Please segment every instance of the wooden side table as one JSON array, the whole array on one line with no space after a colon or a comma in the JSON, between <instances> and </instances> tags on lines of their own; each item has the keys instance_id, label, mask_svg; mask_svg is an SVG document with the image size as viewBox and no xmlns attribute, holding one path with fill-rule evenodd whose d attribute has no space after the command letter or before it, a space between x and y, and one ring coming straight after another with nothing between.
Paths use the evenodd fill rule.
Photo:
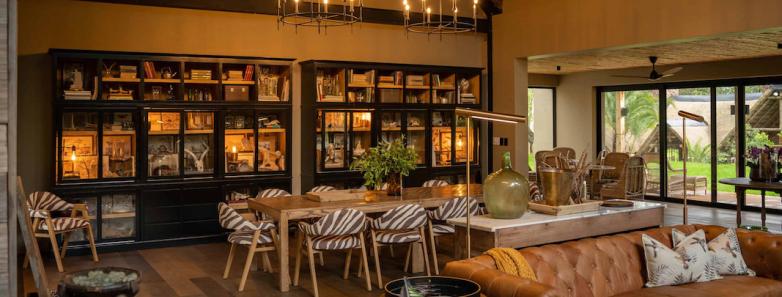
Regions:
<instances>
[{"instance_id":1,"label":"wooden side table","mask_svg":"<svg viewBox=\"0 0 782 297\"><path fill-rule=\"evenodd\" d=\"M761 191L761 222L763 230L767 230L766 223L766 206L765 201L766 191L771 191L782 195L782 182L763 182L753 181L748 178L725 178L718 181L723 184L735 186L737 197L736 205L737 215L736 221L738 227L741 227L741 205L746 202L746 190L757 190Z\"/></svg>"}]
</instances>

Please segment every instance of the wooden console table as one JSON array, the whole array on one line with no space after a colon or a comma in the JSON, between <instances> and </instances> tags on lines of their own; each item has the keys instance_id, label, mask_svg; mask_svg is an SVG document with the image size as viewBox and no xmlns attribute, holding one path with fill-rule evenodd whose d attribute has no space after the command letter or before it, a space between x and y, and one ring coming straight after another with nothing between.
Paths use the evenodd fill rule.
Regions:
<instances>
[{"instance_id":1,"label":"wooden console table","mask_svg":"<svg viewBox=\"0 0 782 297\"><path fill-rule=\"evenodd\" d=\"M599 210L568 215L557 216L542 214L530 211L518 219L492 219L487 215L471 217L472 251L480 253L495 247L502 247L519 248L566 241L635 230L663 226L665 204L653 202L634 201L634 207L617 208L600 207ZM458 241L463 242L466 231L466 218L448 219L448 222L456 226Z\"/></svg>"},{"instance_id":2,"label":"wooden console table","mask_svg":"<svg viewBox=\"0 0 782 297\"><path fill-rule=\"evenodd\" d=\"M333 202L318 202L309 200L304 196L296 196L253 199L248 199L248 207L253 210L265 213L273 218L284 231L290 220L322 217L332 212L347 208L351 208L367 213L378 213L387 211L401 205L410 204L418 204L425 208L431 208L438 207L452 199L466 196L466 185L461 184L452 186L424 188L408 188L404 189L401 196L389 196L381 192L368 192L363 200L357 200ZM289 232L280 232L279 267L280 274L279 283L281 291L286 292L290 290L289 257ZM480 185L475 184L470 186L470 196L481 202L482 190ZM417 262L416 258L421 252L413 252L413 263L420 266L423 271L422 260Z\"/></svg>"},{"instance_id":3,"label":"wooden console table","mask_svg":"<svg viewBox=\"0 0 782 297\"><path fill-rule=\"evenodd\" d=\"M766 231L766 209L765 198L766 191L770 191L780 193L782 196L782 182L761 182L753 181L748 178L727 178L718 180L720 183L734 186L736 191L737 197L736 205L737 207L737 219L736 217L737 227L741 227L741 204L746 201L746 190L761 190L761 220L762 228Z\"/></svg>"}]
</instances>

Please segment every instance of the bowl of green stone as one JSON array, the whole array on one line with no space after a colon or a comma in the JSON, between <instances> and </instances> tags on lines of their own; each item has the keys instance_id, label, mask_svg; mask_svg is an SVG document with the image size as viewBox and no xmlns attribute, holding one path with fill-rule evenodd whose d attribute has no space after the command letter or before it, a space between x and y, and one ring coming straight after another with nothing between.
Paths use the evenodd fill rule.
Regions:
<instances>
[{"instance_id":1,"label":"bowl of green stone","mask_svg":"<svg viewBox=\"0 0 782 297\"><path fill-rule=\"evenodd\" d=\"M140 272L132 269L117 267L100 267L66 274L59 284L58 289L59 296L68 297L130 297L135 296L138 292L138 287L141 277Z\"/></svg>"}]
</instances>

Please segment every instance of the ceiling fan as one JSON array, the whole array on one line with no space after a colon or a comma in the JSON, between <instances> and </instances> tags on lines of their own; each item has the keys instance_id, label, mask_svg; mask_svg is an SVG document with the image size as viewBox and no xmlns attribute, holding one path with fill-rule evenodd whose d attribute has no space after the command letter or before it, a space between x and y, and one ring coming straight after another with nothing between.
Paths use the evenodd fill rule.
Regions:
<instances>
[{"instance_id":1,"label":"ceiling fan","mask_svg":"<svg viewBox=\"0 0 782 297\"><path fill-rule=\"evenodd\" d=\"M683 67L675 67L661 73L657 71L655 65L657 61L657 56L649 56L649 60L652 65L652 69L648 76L636 75L612 75L613 77L634 78L644 78L653 81L672 76L683 69Z\"/></svg>"}]
</instances>

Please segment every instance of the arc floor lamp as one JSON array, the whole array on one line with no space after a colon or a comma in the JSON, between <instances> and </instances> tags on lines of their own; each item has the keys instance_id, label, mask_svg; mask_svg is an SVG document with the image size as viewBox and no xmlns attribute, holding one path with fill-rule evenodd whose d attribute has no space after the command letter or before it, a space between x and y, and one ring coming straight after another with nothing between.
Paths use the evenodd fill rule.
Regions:
<instances>
[{"instance_id":1,"label":"arc floor lamp","mask_svg":"<svg viewBox=\"0 0 782 297\"><path fill-rule=\"evenodd\" d=\"M688 119L697 122L703 123L708 125L705 120L703 116L691 113L683 110L679 110L678 114L682 119L682 126L683 156L682 160L683 162L683 179L682 183L683 191L682 198L683 196L683 224L687 225L688 221L687 193L687 169L688 149L686 133L686 120Z\"/></svg>"},{"instance_id":2,"label":"arc floor lamp","mask_svg":"<svg viewBox=\"0 0 782 297\"><path fill-rule=\"evenodd\" d=\"M525 116L522 116L510 114L496 113L478 110L466 108L456 108L455 111L457 117L461 116L466 118L466 137L467 159L465 163L466 171L466 195L467 199L466 218L466 257L469 258L471 254L471 242L470 235L471 223L470 219L471 215L470 184L470 168L472 156L471 129L473 119L478 120L511 124L515 124L526 123L527 119Z\"/></svg>"}]
</instances>

